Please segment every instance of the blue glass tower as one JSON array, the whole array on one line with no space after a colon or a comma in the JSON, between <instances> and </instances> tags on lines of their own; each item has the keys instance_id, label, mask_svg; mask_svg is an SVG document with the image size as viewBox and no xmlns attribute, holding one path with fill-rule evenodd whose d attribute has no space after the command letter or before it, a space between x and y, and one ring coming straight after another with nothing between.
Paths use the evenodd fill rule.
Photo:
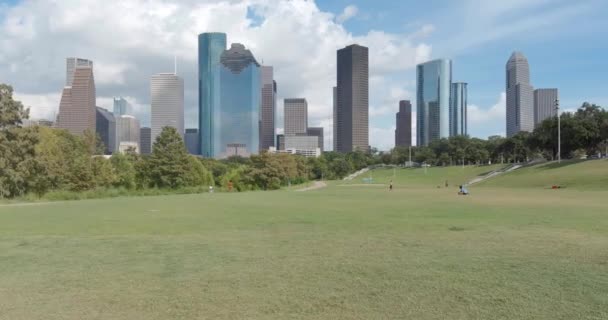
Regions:
<instances>
[{"instance_id":1,"label":"blue glass tower","mask_svg":"<svg viewBox=\"0 0 608 320\"><path fill-rule=\"evenodd\" d=\"M212 157L213 155L213 115L214 111L219 109L220 105L220 59L221 55L226 49L227 38L225 33L201 33L198 38L198 63L199 81L198 85L199 93L199 139L201 154L205 157Z\"/></svg>"},{"instance_id":2,"label":"blue glass tower","mask_svg":"<svg viewBox=\"0 0 608 320\"><path fill-rule=\"evenodd\" d=\"M468 110L467 99L467 83L461 82L456 82L452 84L450 108L450 136L466 135L468 134L467 123L467 114Z\"/></svg>"},{"instance_id":3,"label":"blue glass tower","mask_svg":"<svg viewBox=\"0 0 608 320\"><path fill-rule=\"evenodd\" d=\"M211 157L218 158L224 158L232 156L248 156L259 152L261 88L261 75L260 66L250 51L240 44L232 44L231 48L222 53L219 71L219 96L220 108L212 108L212 139L211 143L212 147Z\"/></svg>"},{"instance_id":4,"label":"blue glass tower","mask_svg":"<svg viewBox=\"0 0 608 320\"><path fill-rule=\"evenodd\" d=\"M417 146L427 146L430 142L442 138L446 138L450 136L450 96L452 77L452 64L451 60L443 59L426 62L417 66Z\"/></svg>"}]
</instances>

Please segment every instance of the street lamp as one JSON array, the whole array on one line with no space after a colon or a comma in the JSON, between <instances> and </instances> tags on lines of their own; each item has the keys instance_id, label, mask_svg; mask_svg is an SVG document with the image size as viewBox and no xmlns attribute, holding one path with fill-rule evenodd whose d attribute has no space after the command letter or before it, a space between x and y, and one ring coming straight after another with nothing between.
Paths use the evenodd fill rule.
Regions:
<instances>
[{"instance_id":1,"label":"street lamp","mask_svg":"<svg viewBox=\"0 0 608 320\"><path fill-rule=\"evenodd\" d=\"M558 126L558 152L557 156L558 160L558 163L561 163L561 123L559 111L559 99L556 99L555 102L555 107L557 116Z\"/></svg>"}]
</instances>

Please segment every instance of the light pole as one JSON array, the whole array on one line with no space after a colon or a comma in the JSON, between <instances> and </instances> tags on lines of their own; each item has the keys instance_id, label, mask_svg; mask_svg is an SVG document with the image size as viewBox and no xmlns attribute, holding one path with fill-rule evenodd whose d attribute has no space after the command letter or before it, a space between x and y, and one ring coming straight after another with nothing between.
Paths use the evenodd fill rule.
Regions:
<instances>
[{"instance_id":1,"label":"light pole","mask_svg":"<svg viewBox=\"0 0 608 320\"><path fill-rule=\"evenodd\" d=\"M555 105L557 117L558 127L558 152L557 156L558 160L558 163L561 163L561 121L559 111L559 99L556 99L555 101Z\"/></svg>"}]
</instances>

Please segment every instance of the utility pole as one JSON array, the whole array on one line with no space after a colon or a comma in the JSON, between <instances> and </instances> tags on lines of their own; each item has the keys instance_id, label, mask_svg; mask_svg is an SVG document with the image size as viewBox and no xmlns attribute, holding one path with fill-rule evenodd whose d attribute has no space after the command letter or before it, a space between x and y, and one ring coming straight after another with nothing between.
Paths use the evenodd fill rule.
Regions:
<instances>
[{"instance_id":1,"label":"utility pole","mask_svg":"<svg viewBox=\"0 0 608 320\"><path fill-rule=\"evenodd\" d=\"M561 122L559 109L559 99L556 99L555 102L555 106L557 115L558 129L558 152L557 157L558 159L558 163L561 163Z\"/></svg>"}]
</instances>

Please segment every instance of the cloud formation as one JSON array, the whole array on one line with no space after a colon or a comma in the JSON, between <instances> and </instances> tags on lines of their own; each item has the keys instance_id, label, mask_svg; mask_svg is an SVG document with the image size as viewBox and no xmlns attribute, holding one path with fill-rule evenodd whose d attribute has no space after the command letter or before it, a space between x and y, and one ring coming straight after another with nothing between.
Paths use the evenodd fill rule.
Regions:
<instances>
[{"instance_id":1,"label":"cloud formation","mask_svg":"<svg viewBox=\"0 0 608 320\"><path fill-rule=\"evenodd\" d=\"M350 19L354 17L358 14L358 8L354 5L350 5L346 7L345 7L343 11L340 15L336 17L336 21L339 23L343 23Z\"/></svg>"}]
</instances>

